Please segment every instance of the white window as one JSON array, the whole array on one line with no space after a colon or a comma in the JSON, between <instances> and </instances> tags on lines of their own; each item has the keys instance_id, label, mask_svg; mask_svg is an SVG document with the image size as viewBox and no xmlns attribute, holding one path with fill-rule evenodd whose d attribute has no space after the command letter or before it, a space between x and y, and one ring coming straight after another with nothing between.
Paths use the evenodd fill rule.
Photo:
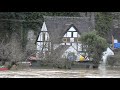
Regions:
<instances>
[{"instance_id":1,"label":"white window","mask_svg":"<svg viewBox=\"0 0 120 90\"><path fill-rule=\"evenodd\" d=\"M72 32L67 32L67 37L72 37Z\"/></svg>"},{"instance_id":2,"label":"white window","mask_svg":"<svg viewBox=\"0 0 120 90\"><path fill-rule=\"evenodd\" d=\"M38 40L39 41L49 41L49 36L48 32L41 32L39 37Z\"/></svg>"},{"instance_id":3,"label":"white window","mask_svg":"<svg viewBox=\"0 0 120 90\"><path fill-rule=\"evenodd\" d=\"M70 42L74 42L74 38L70 38Z\"/></svg>"},{"instance_id":4,"label":"white window","mask_svg":"<svg viewBox=\"0 0 120 90\"><path fill-rule=\"evenodd\" d=\"M77 37L77 32L73 32L73 37Z\"/></svg>"}]
</instances>

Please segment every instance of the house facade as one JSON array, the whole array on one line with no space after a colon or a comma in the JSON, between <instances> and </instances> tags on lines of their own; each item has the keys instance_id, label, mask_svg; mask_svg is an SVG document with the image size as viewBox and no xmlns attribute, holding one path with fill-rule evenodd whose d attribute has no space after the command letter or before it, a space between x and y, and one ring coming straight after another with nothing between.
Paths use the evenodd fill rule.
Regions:
<instances>
[{"instance_id":1,"label":"house facade","mask_svg":"<svg viewBox=\"0 0 120 90\"><path fill-rule=\"evenodd\" d=\"M59 58L60 57L66 58L69 52L70 53L74 53L77 57L79 53L83 51L82 45L80 41L81 34L85 32L90 32L88 31L94 30L93 20L92 18L92 21L90 17L67 17L55 16L53 17L49 16L45 16L44 19L44 21L41 29L38 36L37 37L36 43L37 53L36 55L38 58L47 57L45 56L49 54L49 55L53 52L58 54Z\"/></svg>"}]
</instances>

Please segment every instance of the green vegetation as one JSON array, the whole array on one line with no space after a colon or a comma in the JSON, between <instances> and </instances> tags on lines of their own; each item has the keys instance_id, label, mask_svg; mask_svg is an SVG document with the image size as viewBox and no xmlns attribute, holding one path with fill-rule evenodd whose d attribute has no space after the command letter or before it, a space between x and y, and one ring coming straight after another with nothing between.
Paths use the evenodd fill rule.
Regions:
<instances>
[{"instance_id":1,"label":"green vegetation","mask_svg":"<svg viewBox=\"0 0 120 90\"><path fill-rule=\"evenodd\" d=\"M97 12L96 14L95 21L95 25L96 23L95 27L95 31L96 30L98 35L105 38L106 40L108 36L110 31L111 31L112 22L113 16L111 13L112 12Z\"/></svg>"},{"instance_id":2,"label":"green vegetation","mask_svg":"<svg viewBox=\"0 0 120 90\"><path fill-rule=\"evenodd\" d=\"M43 16L79 16L79 13L77 12L0 12L0 41L4 39L5 39L6 42L9 42L11 38L12 33L15 32L18 34L22 44L23 48L26 46L27 41L26 37L27 39L27 34L28 30L32 29L33 30L34 30L36 35L37 33L38 35L39 29L42 25L43 20Z\"/></svg>"},{"instance_id":3,"label":"green vegetation","mask_svg":"<svg viewBox=\"0 0 120 90\"><path fill-rule=\"evenodd\" d=\"M80 13L81 12L0 12L0 42L3 42L3 46L5 42L6 43L10 43L12 36L13 33L16 33L17 35L17 41L19 38L19 42L21 43L23 50L26 45L27 41L27 34L30 29L34 30L36 35L38 34L39 30L39 28L41 28L43 20L43 16L78 16L76 17L81 16ZM103 50L104 52L107 47L107 43L106 40L109 34L110 31L111 33L112 20L114 19L118 19L120 16L120 14L119 13L103 12L96 12L95 15L95 31L93 32L86 33L81 36L81 41L84 45L89 55L89 57L93 58L94 61L95 59L95 63L98 63L101 58ZM56 62L58 61L55 62L58 63L60 61ZM3 56L2 53L1 55Z\"/></svg>"},{"instance_id":4,"label":"green vegetation","mask_svg":"<svg viewBox=\"0 0 120 90\"><path fill-rule=\"evenodd\" d=\"M107 65L110 65L112 67L116 66L120 66L120 49L115 49L117 50L114 50L115 55L111 56L110 55L107 59Z\"/></svg>"},{"instance_id":5,"label":"green vegetation","mask_svg":"<svg viewBox=\"0 0 120 90\"><path fill-rule=\"evenodd\" d=\"M93 59L94 63L98 64L101 59L102 55L102 53L106 50L107 46L107 43L105 39L96 34L96 31L91 31L93 32L88 32L81 35L81 39L80 37L82 43L84 46L84 51L85 49L88 54L88 57Z\"/></svg>"},{"instance_id":6,"label":"green vegetation","mask_svg":"<svg viewBox=\"0 0 120 90\"><path fill-rule=\"evenodd\" d=\"M24 48L27 42L26 38L27 36L26 37L28 30L30 30L31 29L35 31L35 34L38 34L39 30L38 27L39 29L42 25L43 20L43 16L78 16L76 17L81 16L80 13L81 12L0 12L0 35L0 37L1 41L4 37L5 40L9 42L11 37L11 34L14 32L16 32L19 36L21 40L22 45ZM95 15L96 13L95 20L95 30L98 32L96 33L102 37L107 38L108 34L109 34L112 22L112 20L117 14L117 18L119 15L117 13L112 14L111 12L96 12ZM1 20L1 19L5 19L3 20Z\"/></svg>"}]
</instances>

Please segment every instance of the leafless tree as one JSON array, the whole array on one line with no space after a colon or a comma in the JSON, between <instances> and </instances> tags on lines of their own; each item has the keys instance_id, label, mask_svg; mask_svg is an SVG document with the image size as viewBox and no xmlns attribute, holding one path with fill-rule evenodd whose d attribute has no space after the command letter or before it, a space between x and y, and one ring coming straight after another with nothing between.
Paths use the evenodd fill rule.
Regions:
<instances>
[{"instance_id":1,"label":"leafless tree","mask_svg":"<svg viewBox=\"0 0 120 90\"><path fill-rule=\"evenodd\" d=\"M22 61L24 58L24 52L23 54L22 49L20 41L18 35L15 33L13 33L11 39L10 44L11 54L10 55L11 59L10 57L11 61Z\"/></svg>"},{"instance_id":2,"label":"leafless tree","mask_svg":"<svg viewBox=\"0 0 120 90\"><path fill-rule=\"evenodd\" d=\"M4 43L4 40L2 40L2 42L0 44L0 57L1 61L9 61L10 60L10 56L12 52L11 53L10 47L10 43L6 43L8 44Z\"/></svg>"},{"instance_id":3,"label":"leafless tree","mask_svg":"<svg viewBox=\"0 0 120 90\"><path fill-rule=\"evenodd\" d=\"M11 37L11 40L7 43L3 42L5 41L3 39L2 42L0 44L0 57L1 61L10 61L10 62L14 61L15 62L24 60L25 56L23 52L22 51L22 50L19 39L18 40L17 34L13 33Z\"/></svg>"}]
</instances>

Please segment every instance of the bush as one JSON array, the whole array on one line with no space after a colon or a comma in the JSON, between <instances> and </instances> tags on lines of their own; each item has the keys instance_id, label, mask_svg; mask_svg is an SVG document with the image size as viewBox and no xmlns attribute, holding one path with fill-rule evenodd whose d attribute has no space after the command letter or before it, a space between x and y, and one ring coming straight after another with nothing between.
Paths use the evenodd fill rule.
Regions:
<instances>
[{"instance_id":1,"label":"bush","mask_svg":"<svg viewBox=\"0 0 120 90\"><path fill-rule=\"evenodd\" d=\"M71 69L71 67L72 61L68 61L67 59L62 58L57 60L56 60L53 65L55 65L53 66L61 69Z\"/></svg>"},{"instance_id":2,"label":"bush","mask_svg":"<svg viewBox=\"0 0 120 90\"><path fill-rule=\"evenodd\" d=\"M120 65L120 49L115 49L114 51L115 55L113 56L109 56L107 60L108 65L114 65L112 66L116 65Z\"/></svg>"},{"instance_id":3,"label":"bush","mask_svg":"<svg viewBox=\"0 0 120 90\"><path fill-rule=\"evenodd\" d=\"M88 57L93 58L93 60L95 64L99 64L99 60L100 61L102 57L102 53L104 52L107 47L107 41L103 38L98 35L97 35L95 31L91 31L93 32L89 32L82 34L80 39L84 47L84 51L85 49L88 54Z\"/></svg>"},{"instance_id":4,"label":"bush","mask_svg":"<svg viewBox=\"0 0 120 90\"><path fill-rule=\"evenodd\" d=\"M113 56L109 56L107 59L107 65L114 66L120 66L120 52L117 53Z\"/></svg>"},{"instance_id":5,"label":"bush","mask_svg":"<svg viewBox=\"0 0 120 90\"><path fill-rule=\"evenodd\" d=\"M52 59L53 60L47 59L41 60L40 65L40 66L45 67L51 67L63 69L70 69L71 67L72 62L67 60L68 59L61 58L59 59L54 60Z\"/></svg>"}]
</instances>

